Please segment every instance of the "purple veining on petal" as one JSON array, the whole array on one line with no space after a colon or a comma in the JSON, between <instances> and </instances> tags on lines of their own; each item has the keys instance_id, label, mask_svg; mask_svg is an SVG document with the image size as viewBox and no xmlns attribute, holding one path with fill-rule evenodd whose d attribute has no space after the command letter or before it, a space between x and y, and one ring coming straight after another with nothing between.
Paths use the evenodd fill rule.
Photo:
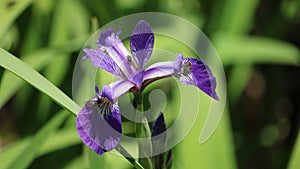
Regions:
<instances>
[{"instance_id":1,"label":"purple veining on petal","mask_svg":"<svg viewBox=\"0 0 300 169\"><path fill-rule=\"evenodd\" d=\"M78 133L83 142L100 155L104 152L111 150L118 145L120 140L122 131L121 124L121 117L118 106L117 104L112 102L110 99L104 96L109 96L109 93L106 93L106 91L102 91L101 95L95 97L89 100L84 106L78 114L76 121L76 125Z\"/></svg>"},{"instance_id":2,"label":"purple veining on petal","mask_svg":"<svg viewBox=\"0 0 300 169\"><path fill-rule=\"evenodd\" d=\"M107 47L106 46L105 50L109 55L117 64L119 66L126 76L132 74L134 72L134 68L133 67L128 60L128 57L130 57L129 53L121 41L118 42L113 45L115 46Z\"/></svg>"},{"instance_id":3,"label":"purple veining on petal","mask_svg":"<svg viewBox=\"0 0 300 169\"><path fill-rule=\"evenodd\" d=\"M87 54L81 59L85 59L89 58L92 64L97 67L105 70L111 73L120 78L123 78L121 71L120 73L120 69L118 66L115 61L114 61L108 56L104 53L98 48L99 49L91 49L85 48L83 51Z\"/></svg>"},{"instance_id":4,"label":"purple veining on petal","mask_svg":"<svg viewBox=\"0 0 300 169\"><path fill-rule=\"evenodd\" d=\"M154 34L149 24L145 21L142 20L137 23L135 28L132 33L130 37L130 44L131 52L137 64L139 69L141 70L150 57L151 56L154 43Z\"/></svg>"},{"instance_id":5,"label":"purple veining on petal","mask_svg":"<svg viewBox=\"0 0 300 169\"><path fill-rule=\"evenodd\" d=\"M113 92L111 86L107 85L104 85L102 88L102 90L100 96L104 97L108 99L109 99L112 103L114 99L113 96Z\"/></svg>"},{"instance_id":6,"label":"purple veining on petal","mask_svg":"<svg viewBox=\"0 0 300 169\"><path fill-rule=\"evenodd\" d=\"M96 43L102 46L106 46L106 43L105 42L108 37L113 35L114 36L115 36L114 31L112 28L110 28L102 32L101 33L99 37L99 38Z\"/></svg>"},{"instance_id":7,"label":"purple veining on petal","mask_svg":"<svg viewBox=\"0 0 300 169\"><path fill-rule=\"evenodd\" d=\"M213 98L217 100L219 100L219 99L215 91L216 87L216 80L208 66L201 60L200 60L193 58L183 58L181 54L177 54L177 56L181 62L181 69L180 73L175 76L180 80L181 83L189 85L194 85Z\"/></svg>"},{"instance_id":8,"label":"purple veining on petal","mask_svg":"<svg viewBox=\"0 0 300 169\"><path fill-rule=\"evenodd\" d=\"M100 50L107 53L112 59L120 68L125 76L132 74L134 70L133 66L129 63L128 58L130 55L128 51L125 47L121 40L120 41L119 36L121 32L120 27L117 32L118 33L114 33L113 29L110 28L103 32L102 32L97 42L99 44Z\"/></svg>"}]
</instances>

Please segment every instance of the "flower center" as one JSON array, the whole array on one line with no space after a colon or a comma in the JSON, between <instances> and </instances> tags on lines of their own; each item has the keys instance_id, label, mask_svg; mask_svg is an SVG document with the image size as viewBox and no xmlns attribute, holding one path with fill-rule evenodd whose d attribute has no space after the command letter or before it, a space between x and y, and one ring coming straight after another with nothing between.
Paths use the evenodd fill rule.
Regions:
<instances>
[{"instance_id":1,"label":"flower center","mask_svg":"<svg viewBox=\"0 0 300 169\"><path fill-rule=\"evenodd\" d=\"M98 97L98 98L96 102L97 104L97 110L98 110L97 112L101 114L104 118L110 115L111 114L111 110L113 105L113 102L109 99L105 97L99 96Z\"/></svg>"},{"instance_id":2,"label":"flower center","mask_svg":"<svg viewBox=\"0 0 300 169\"><path fill-rule=\"evenodd\" d=\"M191 62L187 62L183 64L181 68L181 74L186 75L190 74L191 73L192 63Z\"/></svg>"}]
</instances>

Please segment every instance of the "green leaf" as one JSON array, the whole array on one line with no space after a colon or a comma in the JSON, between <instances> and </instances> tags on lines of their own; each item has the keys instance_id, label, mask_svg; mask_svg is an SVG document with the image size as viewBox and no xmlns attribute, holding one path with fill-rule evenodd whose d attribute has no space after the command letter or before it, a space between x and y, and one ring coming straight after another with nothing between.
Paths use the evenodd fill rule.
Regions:
<instances>
[{"instance_id":1,"label":"green leaf","mask_svg":"<svg viewBox=\"0 0 300 169\"><path fill-rule=\"evenodd\" d=\"M53 55L54 62L49 63L46 67L44 75L48 80L56 86L60 86L63 81L64 80L67 73L68 69L70 65L70 58L68 55L64 54L58 54L54 56ZM41 95L41 97L39 101L39 104L37 112L39 112L37 115L37 119L41 122L42 122L49 116L50 110L52 103L46 95Z\"/></svg>"},{"instance_id":2,"label":"green leaf","mask_svg":"<svg viewBox=\"0 0 300 169\"><path fill-rule=\"evenodd\" d=\"M39 90L47 95L64 108L76 115L80 108L77 104L66 95L54 85L37 72L28 65L17 58L6 51L0 48L0 65L26 81Z\"/></svg>"},{"instance_id":3,"label":"green leaf","mask_svg":"<svg viewBox=\"0 0 300 169\"><path fill-rule=\"evenodd\" d=\"M35 157L38 157L55 151L74 145L82 143L77 134L74 130L75 129L69 130L71 129L64 129L52 134L51 134L49 138L44 142L37 151ZM28 136L30 137L23 138L14 142L10 145L0 152L0 159L5 159L1 161L1 166L0 168L6 168L11 164L12 164L16 157L16 156L20 156L27 146L28 147L31 143L32 141L34 136ZM67 113L65 112L58 112L58 114L63 113Z\"/></svg>"},{"instance_id":4,"label":"green leaf","mask_svg":"<svg viewBox=\"0 0 300 169\"><path fill-rule=\"evenodd\" d=\"M16 157L12 162L8 168L9 169L20 169L27 168L31 163L34 159L39 148L40 148L50 135L50 134L56 130L67 117L69 114L65 112L59 112L37 133L31 141L29 145L17 156Z\"/></svg>"},{"instance_id":5,"label":"green leaf","mask_svg":"<svg viewBox=\"0 0 300 169\"><path fill-rule=\"evenodd\" d=\"M0 96L1 94L0 101L0 110L4 104L16 93L19 88L23 86L24 81L8 71L6 71L3 75L1 84L0 89ZM53 56L57 53L55 50L51 49L42 49L34 52L23 57L23 62L24 62L29 65L36 70L40 70L46 65L54 59Z\"/></svg>"},{"instance_id":6,"label":"green leaf","mask_svg":"<svg viewBox=\"0 0 300 169\"><path fill-rule=\"evenodd\" d=\"M81 155L80 157L78 157L74 159L69 163L68 163L66 167L63 168L65 169L75 169L84 168L83 165L83 159Z\"/></svg>"},{"instance_id":7,"label":"green leaf","mask_svg":"<svg viewBox=\"0 0 300 169\"><path fill-rule=\"evenodd\" d=\"M0 24L1 22L0 30L0 38L2 38L2 37L7 30L13 23L18 16L31 4L32 0L13 0L15 1L7 0L4 0L0 1Z\"/></svg>"},{"instance_id":8,"label":"green leaf","mask_svg":"<svg viewBox=\"0 0 300 169\"><path fill-rule=\"evenodd\" d=\"M38 151L38 156L39 156L56 151L74 145L79 144L83 143L82 142L74 128L72 129L63 129L52 134L47 140L41 147ZM74 121L74 118L73 119Z\"/></svg>"},{"instance_id":9,"label":"green leaf","mask_svg":"<svg viewBox=\"0 0 300 169\"><path fill-rule=\"evenodd\" d=\"M193 168L198 167L196 168L211 169L217 169L222 168L227 169L234 169L238 167L235 160L235 152L229 117L229 112L227 108L223 115L222 119L213 135L203 144L197 142L199 136L199 132L201 128L201 125L205 119L205 114L202 113L206 112L210 107L205 105L210 105L209 100L200 99L203 106L200 107L200 111L192 129L180 144L178 144L174 150L174 158L172 166L172 169Z\"/></svg>"},{"instance_id":10,"label":"green leaf","mask_svg":"<svg viewBox=\"0 0 300 169\"><path fill-rule=\"evenodd\" d=\"M88 18L86 12L82 7L78 1L63 0L65 1L60 1L56 5L55 11L54 13L53 22L50 34L50 38L49 42L51 46L58 46L62 44L67 44L69 37L77 37L83 35L88 34ZM62 52L54 56L56 62L49 63L46 68L44 76L55 85L59 86L65 78L69 68L70 64L70 52ZM52 102L51 103L45 95L41 95L41 98L39 102L37 118L41 123L48 117ZM76 22L76 29L74 29L74 25ZM72 17L65 14L72 14ZM77 14L79 16L73 16Z\"/></svg>"},{"instance_id":11,"label":"green leaf","mask_svg":"<svg viewBox=\"0 0 300 169\"><path fill-rule=\"evenodd\" d=\"M229 36L223 35L221 36L217 36L214 40L217 49L224 65L251 64L263 63L272 64L283 64L298 65L300 60L300 54L299 49L295 46L286 42L264 37L234 36Z\"/></svg>"},{"instance_id":12,"label":"green leaf","mask_svg":"<svg viewBox=\"0 0 300 169\"><path fill-rule=\"evenodd\" d=\"M288 166L288 169L299 169L300 167L300 161L299 163L300 155L300 132L298 132L298 134L293 150Z\"/></svg>"},{"instance_id":13,"label":"green leaf","mask_svg":"<svg viewBox=\"0 0 300 169\"><path fill-rule=\"evenodd\" d=\"M238 65L234 67L233 66L228 82L228 91L230 91L229 95L230 99L230 102L235 106L237 106L238 101L248 82L250 78L252 71L252 65Z\"/></svg>"},{"instance_id":14,"label":"green leaf","mask_svg":"<svg viewBox=\"0 0 300 169\"><path fill-rule=\"evenodd\" d=\"M106 165L105 161L104 156L99 156L87 146L86 145L82 145L85 147L83 147L84 153L83 152L84 160L84 168L87 169L92 169L96 167L94 166L98 166L100 167L101 165L101 168L105 168L105 163Z\"/></svg>"},{"instance_id":15,"label":"green leaf","mask_svg":"<svg viewBox=\"0 0 300 169\"><path fill-rule=\"evenodd\" d=\"M222 1L213 4L213 8L212 17L210 20L210 27L216 32L222 32L228 34L239 34L248 32L252 27L253 21L254 16L255 18L255 12L259 3L259 0L244 1L236 0L225 0L227 1Z\"/></svg>"}]
</instances>

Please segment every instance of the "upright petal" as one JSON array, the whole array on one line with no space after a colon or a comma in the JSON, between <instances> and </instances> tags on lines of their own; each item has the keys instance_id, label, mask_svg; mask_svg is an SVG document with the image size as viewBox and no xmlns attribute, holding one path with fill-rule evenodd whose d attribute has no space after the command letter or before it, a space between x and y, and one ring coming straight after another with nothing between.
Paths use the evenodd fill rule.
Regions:
<instances>
[{"instance_id":1,"label":"upright petal","mask_svg":"<svg viewBox=\"0 0 300 169\"><path fill-rule=\"evenodd\" d=\"M101 45L102 46L106 46L106 39L110 36L115 36L114 31L112 28L110 28L102 32L101 33L98 40L97 39L97 44ZM117 38L119 37L114 37Z\"/></svg>"},{"instance_id":2,"label":"upright petal","mask_svg":"<svg viewBox=\"0 0 300 169\"><path fill-rule=\"evenodd\" d=\"M129 53L122 42L119 38L119 33L120 35L121 31L122 30L118 29L117 33L114 33L113 29L110 28L105 31L102 32L97 42L98 43L101 50L109 55L112 59L120 68L125 76L130 75L134 70L133 65L129 62L131 62L131 58Z\"/></svg>"},{"instance_id":3,"label":"upright petal","mask_svg":"<svg viewBox=\"0 0 300 169\"><path fill-rule=\"evenodd\" d=\"M130 37L130 44L131 52L137 64L139 69L141 70L150 57L151 56L154 43L154 34L150 26L146 21L142 20L137 23L137 24Z\"/></svg>"},{"instance_id":4,"label":"upright petal","mask_svg":"<svg viewBox=\"0 0 300 169\"><path fill-rule=\"evenodd\" d=\"M157 118L154 123L153 128L152 134L151 137L154 137L159 135L165 132L166 132L167 128L165 121L164 116L162 112L160 112ZM164 136L162 141L164 142L166 141L166 137ZM157 138L151 138L154 139L159 139Z\"/></svg>"},{"instance_id":5,"label":"upright petal","mask_svg":"<svg viewBox=\"0 0 300 169\"><path fill-rule=\"evenodd\" d=\"M174 76L180 80L181 83L189 85L194 85L213 98L217 100L219 100L219 99L215 91L216 87L216 80L208 66L201 60L200 60L193 58L183 58L181 54L177 54L177 58L178 57L181 64L180 72Z\"/></svg>"},{"instance_id":6,"label":"upright petal","mask_svg":"<svg viewBox=\"0 0 300 169\"><path fill-rule=\"evenodd\" d=\"M121 117L117 103L113 103L111 99L104 96L108 96L111 95L104 90L108 89L104 89L101 94L91 99L87 102L79 113L76 119L76 125L77 131L79 135L83 142L87 145L99 155L107 151L111 150L118 145L120 140L122 131L121 124Z\"/></svg>"},{"instance_id":7,"label":"upright petal","mask_svg":"<svg viewBox=\"0 0 300 169\"><path fill-rule=\"evenodd\" d=\"M152 157L155 167L156 168L163 168L165 160L164 152L166 151L167 135L167 129L164 117L162 111L158 116L154 124L152 133L151 137L153 153L154 157Z\"/></svg>"},{"instance_id":8,"label":"upright petal","mask_svg":"<svg viewBox=\"0 0 300 169\"><path fill-rule=\"evenodd\" d=\"M118 66L115 61L114 61L102 51L98 48L99 49L93 49L85 48L83 51L87 54L81 59L85 59L89 58L90 59L92 64L97 67L105 70L122 79L124 77L121 72L119 67Z\"/></svg>"}]
</instances>

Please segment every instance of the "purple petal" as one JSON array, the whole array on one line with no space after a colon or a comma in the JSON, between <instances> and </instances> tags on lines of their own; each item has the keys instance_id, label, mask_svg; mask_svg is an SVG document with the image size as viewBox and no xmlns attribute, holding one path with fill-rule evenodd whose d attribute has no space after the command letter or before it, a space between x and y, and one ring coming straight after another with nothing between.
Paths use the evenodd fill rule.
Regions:
<instances>
[{"instance_id":1,"label":"purple petal","mask_svg":"<svg viewBox=\"0 0 300 169\"><path fill-rule=\"evenodd\" d=\"M125 93L129 91L128 90L135 86L136 85L131 82L132 81L126 80L121 80L114 82L110 84L109 85L110 88L112 92L111 97L112 95L112 99L115 99L119 97Z\"/></svg>"},{"instance_id":2,"label":"purple petal","mask_svg":"<svg viewBox=\"0 0 300 169\"><path fill-rule=\"evenodd\" d=\"M121 75L120 69L116 63L108 56L98 48L99 49L90 49L86 48L83 50L86 54L86 56L85 56L81 59L85 59L90 58L92 64L95 66L105 70L120 78L123 78L122 73Z\"/></svg>"},{"instance_id":3,"label":"purple petal","mask_svg":"<svg viewBox=\"0 0 300 169\"><path fill-rule=\"evenodd\" d=\"M154 123L153 129L151 137L152 145L153 149L153 153L155 154L159 154L165 152L166 143L167 137L167 128L164 117L162 111L158 116L155 122Z\"/></svg>"},{"instance_id":4,"label":"purple petal","mask_svg":"<svg viewBox=\"0 0 300 169\"><path fill-rule=\"evenodd\" d=\"M87 145L98 154L101 155L103 152L111 150L118 145L120 140L122 131L121 124L121 114L120 116L118 105L114 103L109 99L105 97L101 96L96 96L87 102L78 115L76 119L76 125L77 131L80 137L86 145Z\"/></svg>"},{"instance_id":5,"label":"purple petal","mask_svg":"<svg viewBox=\"0 0 300 169\"><path fill-rule=\"evenodd\" d=\"M135 84L138 88L140 88L142 84L144 75L144 70L140 70L142 71L139 71L132 75L134 76L130 77L130 81Z\"/></svg>"},{"instance_id":6,"label":"purple petal","mask_svg":"<svg viewBox=\"0 0 300 169\"><path fill-rule=\"evenodd\" d=\"M114 33L113 29L110 28L105 31L102 32L97 42L100 46L100 50L108 54L111 58L118 66L121 69L125 76L132 74L134 69L130 62L130 55L128 51L125 47L121 40L119 38L121 31L122 30L118 29L117 33Z\"/></svg>"},{"instance_id":7,"label":"purple petal","mask_svg":"<svg viewBox=\"0 0 300 169\"><path fill-rule=\"evenodd\" d=\"M176 60L177 61L172 61L160 62L153 64L146 69L144 74L143 81L150 79L154 79L162 77L167 77L171 75L175 74L180 71L180 61Z\"/></svg>"},{"instance_id":8,"label":"purple petal","mask_svg":"<svg viewBox=\"0 0 300 169\"><path fill-rule=\"evenodd\" d=\"M99 88L98 84L96 84L95 89L96 94L101 94L99 92Z\"/></svg>"},{"instance_id":9,"label":"purple petal","mask_svg":"<svg viewBox=\"0 0 300 169\"><path fill-rule=\"evenodd\" d=\"M108 28L108 29L102 32L101 33L98 40L97 39L97 44L99 44L101 46L106 46L106 47L110 46L114 46L114 44L120 42L121 40L119 38L120 32L121 34L121 30L119 27L116 33L113 32L115 31L111 28Z\"/></svg>"},{"instance_id":10,"label":"purple petal","mask_svg":"<svg viewBox=\"0 0 300 169\"><path fill-rule=\"evenodd\" d=\"M175 76L179 79L181 83L189 85L194 85L213 98L217 100L219 100L219 99L215 91L216 87L216 80L208 66L201 60L200 60L193 58L182 58L182 55L177 54L177 56L181 62L181 67L180 71L181 72L176 75Z\"/></svg>"},{"instance_id":11,"label":"purple petal","mask_svg":"<svg viewBox=\"0 0 300 169\"><path fill-rule=\"evenodd\" d=\"M105 150L98 146L95 141L92 140L85 131L80 123L78 118L76 118L76 128L79 135L83 142L94 151L100 156L101 155L105 152Z\"/></svg>"},{"instance_id":12,"label":"purple petal","mask_svg":"<svg viewBox=\"0 0 300 169\"><path fill-rule=\"evenodd\" d=\"M137 23L137 24L130 37L130 46L132 54L140 70L144 67L145 64L151 56L154 43L154 34L149 24L145 21L142 20Z\"/></svg>"},{"instance_id":13,"label":"purple petal","mask_svg":"<svg viewBox=\"0 0 300 169\"><path fill-rule=\"evenodd\" d=\"M112 102L114 102L114 99L112 93L113 95L113 92L111 86L107 85L104 85L102 89L102 91L100 95L103 97L107 98L108 99Z\"/></svg>"},{"instance_id":14,"label":"purple petal","mask_svg":"<svg viewBox=\"0 0 300 169\"><path fill-rule=\"evenodd\" d=\"M160 112L157 118L154 123L153 128L152 136L150 137L154 137L161 134L167 130L167 129L164 117L162 112Z\"/></svg>"}]
</instances>

